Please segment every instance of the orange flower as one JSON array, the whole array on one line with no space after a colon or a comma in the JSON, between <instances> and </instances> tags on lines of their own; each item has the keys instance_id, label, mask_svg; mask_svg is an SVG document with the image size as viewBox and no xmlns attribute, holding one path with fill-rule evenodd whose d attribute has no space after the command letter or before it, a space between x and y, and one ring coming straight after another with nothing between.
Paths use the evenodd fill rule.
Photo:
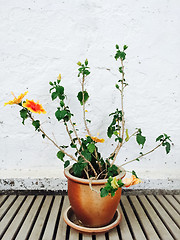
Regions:
<instances>
[{"instance_id":1,"label":"orange flower","mask_svg":"<svg viewBox=\"0 0 180 240\"><path fill-rule=\"evenodd\" d=\"M139 178L136 178L136 176L132 175L131 178L126 178L121 181L123 182L125 187L130 187L130 186L138 184L142 182Z\"/></svg>"},{"instance_id":2,"label":"orange flower","mask_svg":"<svg viewBox=\"0 0 180 240\"><path fill-rule=\"evenodd\" d=\"M4 106L9 105L7 104L11 105L16 104L22 103L21 102L24 97L28 92L27 90L25 93L23 93L16 98L13 92L10 93L14 96L14 99L9 101L10 102L5 103Z\"/></svg>"},{"instance_id":3,"label":"orange flower","mask_svg":"<svg viewBox=\"0 0 180 240\"><path fill-rule=\"evenodd\" d=\"M39 102L38 100L36 104L33 100L30 100L26 99L26 102L22 104L23 106L24 107L28 109L29 111L40 114L41 113L45 114L47 112L43 109L42 105L39 104Z\"/></svg>"},{"instance_id":4,"label":"orange flower","mask_svg":"<svg viewBox=\"0 0 180 240\"><path fill-rule=\"evenodd\" d=\"M96 142L104 143L105 140L102 138L100 139L96 137L91 137L92 140Z\"/></svg>"}]
</instances>

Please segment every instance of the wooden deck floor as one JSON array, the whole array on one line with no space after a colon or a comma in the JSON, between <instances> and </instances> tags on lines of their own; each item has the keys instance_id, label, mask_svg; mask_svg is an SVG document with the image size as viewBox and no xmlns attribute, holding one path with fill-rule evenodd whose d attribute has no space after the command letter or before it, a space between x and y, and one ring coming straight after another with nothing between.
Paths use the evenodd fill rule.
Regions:
<instances>
[{"instance_id":1,"label":"wooden deck floor","mask_svg":"<svg viewBox=\"0 0 180 240\"><path fill-rule=\"evenodd\" d=\"M105 234L89 235L79 233L65 224L62 217L62 213L69 205L68 196L37 195L0 195L0 239L7 240L24 240L28 239L33 240L111 240L117 240L121 239L128 240L135 239L139 240L144 239L148 239L152 240L161 239L167 240L172 239L180 240L180 195L152 195L126 196L122 196L121 201L118 207L122 214L122 220L119 226Z\"/></svg>"}]
</instances>

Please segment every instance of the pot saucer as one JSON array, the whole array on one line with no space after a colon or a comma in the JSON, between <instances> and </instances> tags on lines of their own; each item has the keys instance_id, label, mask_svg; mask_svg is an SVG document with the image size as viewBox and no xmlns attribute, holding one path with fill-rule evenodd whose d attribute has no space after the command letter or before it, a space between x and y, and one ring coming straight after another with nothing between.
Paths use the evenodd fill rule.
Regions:
<instances>
[{"instance_id":1,"label":"pot saucer","mask_svg":"<svg viewBox=\"0 0 180 240\"><path fill-rule=\"evenodd\" d=\"M91 233L89 234L103 233L108 231L112 229L118 225L120 223L122 216L119 211L118 209L117 209L115 214L113 218L110 223L102 227L86 227L81 224L77 219L71 207L71 206L65 210L63 218L67 225L68 225L78 231L82 233Z\"/></svg>"}]
</instances>

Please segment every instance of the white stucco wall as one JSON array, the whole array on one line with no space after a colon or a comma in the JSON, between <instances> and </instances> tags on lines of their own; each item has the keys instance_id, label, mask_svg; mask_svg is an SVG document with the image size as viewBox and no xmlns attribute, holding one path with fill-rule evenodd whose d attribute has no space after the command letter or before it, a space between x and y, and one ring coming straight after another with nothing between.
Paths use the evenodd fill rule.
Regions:
<instances>
[{"instance_id":1,"label":"white stucco wall","mask_svg":"<svg viewBox=\"0 0 180 240\"><path fill-rule=\"evenodd\" d=\"M180 172L180 143L179 139L180 129L180 86L179 73L180 31L179 33L180 16L179 12L180 4L179 0L154 0L100 1L94 0L90 1L76 0L65 1L49 0L16 0L0 0L0 96L0 189L66 189L66 184L63 174L63 164L56 157L57 150L52 144L35 132L29 121L22 125L17 106L3 106L4 102L12 99L11 91L18 95L22 92L29 91L27 98L40 101L48 114L35 116L43 122L43 128L60 146L69 142L67 135L62 125L58 123L54 116L57 105L56 101L52 102L49 93L49 81L54 81L60 72L62 76L62 81L68 97L67 101L74 115L74 119L81 130L82 137L86 134L81 123L82 110L76 97L81 88L77 76L77 62L88 59L91 69L91 73L87 80L86 87L91 96L86 107L88 111L87 115L92 121L90 128L93 135L100 133L100 137L105 138L105 143L98 145L105 157L111 152L113 148L106 135L106 130L110 121L108 114L115 110L119 103L119 95L114 86L116 82L120 77L118 70L119 65L114 58L116 43L122 46L125 44L129 46L125 65L126 79L129 84L125 91L125 104L126 126L131 134L139 126L147 138L147 142L144 148L144 152L156 146L155 138L162 133L166 133L171 136L174 144L170 153L166 156L164 148L159 149L139 162L135 162L127 166L127 170L135 170L145 182L137 188L156 188L175 189L179 188ZM117 164L121 164L126 158L130 160L138 155L141 150L135 141L131 139L123 148L118 157Z\"/></svg>"}]
</instances>

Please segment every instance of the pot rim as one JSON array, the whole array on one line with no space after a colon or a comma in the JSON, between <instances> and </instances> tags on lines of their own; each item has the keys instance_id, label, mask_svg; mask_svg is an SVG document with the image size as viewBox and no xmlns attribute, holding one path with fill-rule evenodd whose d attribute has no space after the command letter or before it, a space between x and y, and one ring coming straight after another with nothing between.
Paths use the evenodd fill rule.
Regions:
<instances>
[{"instance_id":1,"label":"pot rim","mask_svg":"<svg viewBox=\"0 0 180 240\"><path fill-rule=\"evenodd\" d=\"M64 169L64 174L66 178L72 180L72 181L80 183L89 185L89 180L87 179L85 179L73 176L70 172L70 171L72 167L72 165L68 166L68 167ZM120 172L119 174L115 176L117 179L118 180L124 178L124 177L126 174L126 172L124 168L119 166L116 167L118 167ZM106 183L108 179L99 179L97 180L92 180L91 184L94 185L102 185Z\"/></svg>"}]
</instances>

